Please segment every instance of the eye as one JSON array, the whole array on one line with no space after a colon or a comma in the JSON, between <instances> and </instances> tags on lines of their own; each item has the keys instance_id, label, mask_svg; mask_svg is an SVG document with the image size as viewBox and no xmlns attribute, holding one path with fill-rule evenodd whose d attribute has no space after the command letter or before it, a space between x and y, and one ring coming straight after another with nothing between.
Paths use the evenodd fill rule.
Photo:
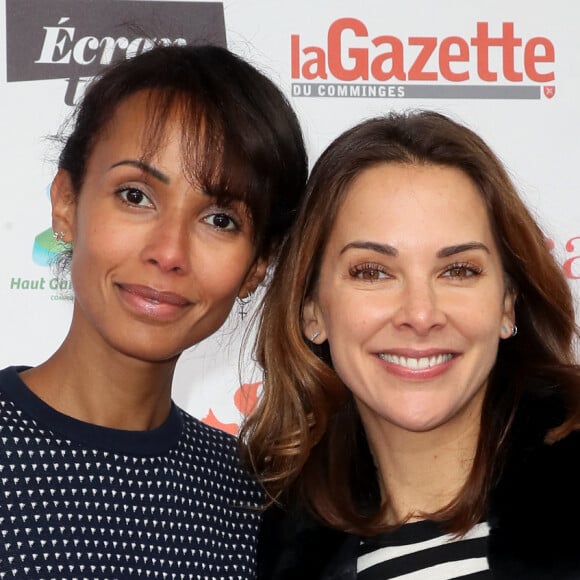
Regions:
<instances>
[{"instance_id":1,"label":"eye","mask_svg":"<svg viewBox=\"0 0 580 580\"><path fill-rule=\"evenodd\" d=\"M211 214L203 218L203 221L207 223L215 228L219 230L232 231L238 230L239 228L237 221L235 221L233 217L228 214L223 212Z\"/></svg>"},{"instance_id":2,"label":"eye","mask_svg":"<svg viewBox=\"0 0 580 580\"><path fill-rule=\"evenodd\" d=\"M351 277L367 281L375 281L387 278L388 275L382 265L374 263L364 263L353 267L348 271Z\"/></svg>"},{"instance_id":3,"label":"eye","mask_svg":"<svg viewBox=\"0 0 580 580\"><path fill-rule=\"evenodd\" d=\"M481 268L470 263L454 263L445 269L442 275L449 278L456 279L462 279L469 278L477 276L482 272Z\"/></svg>"},{"instance_id":4,"label":"eye","mask_svg":"<svg viewBox=\"0 0 580 580\"><path fill-rule=\"evenodd\" d=\"M116 193L122 201L126 204L130 206L153 208L154 206L150 199L142 191L137 188L133 187L124 187L117 190Z\"/></svg>"}]
</instances>

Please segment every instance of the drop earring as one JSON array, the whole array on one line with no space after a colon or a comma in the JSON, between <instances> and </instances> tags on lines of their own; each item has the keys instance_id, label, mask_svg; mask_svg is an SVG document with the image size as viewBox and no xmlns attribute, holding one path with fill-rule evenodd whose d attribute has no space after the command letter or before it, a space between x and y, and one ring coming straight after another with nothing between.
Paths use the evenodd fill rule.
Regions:
<instances>
[{"instance_id":1,"label":"drop earring","mask_svg":"<svg viewBox=\"0 0 580 580\"><path fill-rule=\"evenodd\" d=\"M248 306L252 300L253 292L249 292L244 298L238 297L236 299L238 303L239 313L241 320L244 320L247 314L248 310L247 311Z\"/></svg>"}]
</instances>

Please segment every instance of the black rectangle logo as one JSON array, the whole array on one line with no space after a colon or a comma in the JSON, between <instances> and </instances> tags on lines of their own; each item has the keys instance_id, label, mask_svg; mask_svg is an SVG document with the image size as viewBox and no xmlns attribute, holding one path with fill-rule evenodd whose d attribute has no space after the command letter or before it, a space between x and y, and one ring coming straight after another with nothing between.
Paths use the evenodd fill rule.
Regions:
<instances>
[{"instance_id":1,"label":"black rectangle logo","mask_svg":"<svg viewBox=\"0 0 580 580\"><path fill-rule=\"evenodd\" d=\"M7 82L90 77L112 62L137 55L151 47L153 41L165 44L210 44L226 46L223 4L219 2L191 2L116 0L6 0Z\"/></svg>"}]
</instances>

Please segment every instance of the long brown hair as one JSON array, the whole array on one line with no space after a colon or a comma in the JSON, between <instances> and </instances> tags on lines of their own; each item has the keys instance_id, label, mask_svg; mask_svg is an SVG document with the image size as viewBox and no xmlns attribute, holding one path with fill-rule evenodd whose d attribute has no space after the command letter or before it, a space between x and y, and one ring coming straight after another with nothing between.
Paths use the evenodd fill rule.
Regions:
<instances>
[{"instance_id":1,"label":"long brown hair","mask_svg":"<svg viewBox=\"0 0 580 580\"><path fill-rule=\"evenodd\" d=\"M459 168L476 184L486 204L492 229L499 248L507 283L517 294L515 314L519 332L514 338L500 342L497 360L489 379L476 454L469 478L456 498L442 510L426 516L446 522L449 532L464 533L485 515L488 495L503 466L515 412L525 392L540 380L558 384L569 413L563 424L550 434L555 440L579 425L580 372L574 365L575 317L571 293L563 273L547 247L545 237L520 198L503 164L476 133L444 116L433 112L412 112L371 119L343 133L324 152L313 169L307 189L307 197L282 253L264 303L256 350L257 359L265 370L264 391L256 411L242 427L243 455L274 500L297 501L328 526L363 534L373 534L389 528L383 524L385 505L381 506L376 473L366 439L350 393L333 369L327 343L318 348L303 337L301 321L303 305L316 287L322 255L349 183L362 171L379 163L431 164Z\"/></svg>"}]
</instances>

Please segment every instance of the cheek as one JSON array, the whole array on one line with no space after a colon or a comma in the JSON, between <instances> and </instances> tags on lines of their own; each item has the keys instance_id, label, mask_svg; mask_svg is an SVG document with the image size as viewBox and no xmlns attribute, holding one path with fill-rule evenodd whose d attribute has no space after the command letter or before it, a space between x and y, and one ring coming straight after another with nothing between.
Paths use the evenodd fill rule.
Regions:
<instances>
[{"instance_id":1,"label":"cheek","mask_svg":"<svg viewBox=\"0 0 580 580\"><path fill-rule=\"evenodd\" d=\"M78 271L83 271L86 276L91 276L114 267L130 258L134 258L137 252L136 247L131 237L125 233L121 235L117 232L102 228L95 227L91 231L85 230L74 240L73 245L71 270L73 275Z\"/></svg>"},{"instance_id":2,"label":"cheek","mask_svg":"<svg viewBox=\"0 0 580 580\"><path fill-rule=\"evenodd\" d=\"M321 304L325 325L330 341L346 341L350 342L364 340L385 326L392 317L392 310L389 306L389 302L384 297L365 292L334 292L321 297Z\"/></svg>"},{"instance_id":3,"label":"cheek","mask_svg":"<svg viewBox=\"0 0 580 580\"><path fill-rule=\"evenodd\" d=\"M322 314L329 346L334 368L345 384L351 388L360 382L359 373L363 372L371 343L376 345L376 337L388 325L388 316L382 308L373 307L371 297L367 296L362 300L343 295L339 298L335 295L333 300L321 301Z\"/></svg>"},{"instance_id":4,"label":"cheek","mask_svg":"<svg viewBox=\"0 0 580 580\"><path fill-rule=\"evenodd\" d=\"M479 338L483 339L488 338L499 339L499 337L504 316L503 305L498 299L490 303L482 300L478 303L471 304L467 307L455 308L454 313L454 319L457 326L462 329L463 333L467 336L471 336L475 339Z\"/></svg>"},{"instance_id":5,"label":"cheek","mask_svg":"<svg viewBox=\"0 0 580 580\"><path fill-rule=\"evenodd\" d=\"M203 252L201 256L194 257L192 267L197 273L201 281L216 294L228 298L237 295L252 265L253 249L249 244L240 247L221 249L221 251Z\"/></svg>"},{"instance_id":6,"label":"cheek","mask_svg":"<svg viewBox=\"0 0 580 580\"><path fill-rule=\"evenodd\" d=\"M100 206L104 204L87 204L86 206L81 204L78 209L75 220L75 232L73 242L73 253L82 253L88 256L98 258L103 255L129 253L135 254L140 246L140 238L144 237L140 229L117 219Z\"/></svg>"}]
</instances>

